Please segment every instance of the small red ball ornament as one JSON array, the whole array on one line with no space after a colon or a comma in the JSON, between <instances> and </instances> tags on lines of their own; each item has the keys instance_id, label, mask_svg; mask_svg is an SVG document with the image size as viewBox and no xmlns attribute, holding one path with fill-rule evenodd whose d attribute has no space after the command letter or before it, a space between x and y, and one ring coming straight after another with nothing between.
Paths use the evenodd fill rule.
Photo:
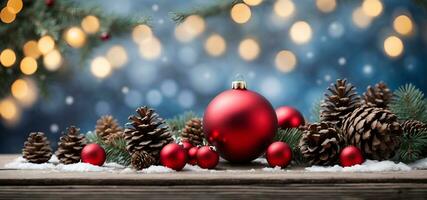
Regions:
<instances>
[{"instance_id":1,"label":"small red ball ornament","mask_svg":"<svg viewBox=\"0 0 427 200\"><path fill-rule=\"evenodd\" d=\"M189 149L188 152L188 158L187 163L192 165L196 165L197 163L197 153L199 148L197 147L193 147Z\"/></svg>"},{"instance_id":2,"label":"small red ball ornament","mask_svg":"<svg viewBox=\"0 0 427 200\"><path fill-rule=\"evenodd\" d=\"M284 128L297 128L302 125L304 125L305 120L304 119L303 115L296 109L292 107L288 106L283 106L281 107L280 107L275 110L276 112L279 127Z\"/></svg>"},{"instance_id":3,"label":"small red ball ornament","mask_svg":"<svg viewBox=\"0 0 427 200\"><path fill-rule=\"evenodd\" d=\"M206 169L211 169L215 168L219 161L219 157L218 153L208 146L202 146L204 147L200 147L197 152L197 163L199 167Z\"/></svg>"},{"instance_id":4,"label":"small red ball ornament","mask_svg":"<svg viewBox=\"0 0 427 200\"><path fill-rule=\"evenodd\" d=\"M345 167L352 166L357 164L361 164L364 162L364 158L360 149L354 146L348 146L343 149L340 154L340 160L341 166Z\"/></svg>"},{"instance_id":5,"label":"small red ball ornament","mask_svg":"<svg viewBox=\"0 0 427 200\"><path fill-rule=\"evenodd\" d=\"M187 151L193 147L193 146L190 142L186 141L182 141L181 144L183 148L183 149Z\"/></svg>"},{"instance_id":6,"label":"small red ball ornament","mask_svg":"<svg viewBox=\"0 0 427 200\"><path fill-rule=\"evenodd\" d=\"M94 165L102 166L104 163L106 159L106 155L105 151L100 145L96 144L88 144L82 149L81 154L81 161L85 163L88 163Z\"/></svg>"},{"instance_id":7,"label":"small red ball ornament","mask_svg":"<svg viewBox=\"0 0 427 200\"><path fill-rule=\"evenodd\" d=\"M182 170L186 163L187 159L187 153L180 145L173 143L172 143L163 147L160 153L160 160L162 164L163 165L174 170L178 171Z\"/></svg>"},{"instance_id":8,"label":"small red ball ornament","mask_svg":"<svg viewBox=\"0 0 427 200\"><path fill-rule=\"evenodd\" d=\"M277 130L277 117L271 104L264 97L257 93L246 89L246 83L243 81L235 81L231 90L224 91L214 98L209 104L204 113L203 126L205 136L209 143L214 145L221 156L228 161L238 163L248 162L257 158L264 153L266 149L271 142Z\"/></svg>"},{"instance_id":9,"label":"small red ball ornament","mask_svg":"<svg viewBox=\"0 0 427 200\"><path fill-rule=\"evenodd\" d=\"M49 7L53 6L55 4L55 0L45 0L45 5Z\"/></svg>"},{"instance_id":10,"label":"small red ball ornament","mask_svg":"<svg viewBox=\"0 0 427 200\"><path fill-rule=\"evenodd\" d=\"M270 167L274 167L278 166L283 168L285 167L291 162L292 158L292 150L288 144L283 142L273 142L268 148L266 152L266 158Z\"/></svg>"},{"instance_id":11,"label":"small red ball ornament","mask_svg":"<svg viewBox=\"0 0 427 200\"><path fill-rule=\"evenodd\" d=\"M104 33L101 33L100 37L102 41L106 41L110 39L110 34L106 32L102 32Z\"/></svg>"}]
</instances>

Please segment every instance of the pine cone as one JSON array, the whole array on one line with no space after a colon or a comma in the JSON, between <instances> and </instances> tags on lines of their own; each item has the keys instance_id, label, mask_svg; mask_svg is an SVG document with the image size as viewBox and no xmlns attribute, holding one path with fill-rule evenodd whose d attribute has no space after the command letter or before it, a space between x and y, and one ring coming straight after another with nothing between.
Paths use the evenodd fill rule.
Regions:
<instances>
[{"instance_id":1,"label":"pine cone","mask_svg":"<svg viewBox=\"0 0 427 200\"><path fill-rule=\"evenodd\" d=\"M136 152L132 154L131 163L133 168L137 169L138 170L142 170L142 169L150 167L152 165L156 164L156 160L153 156L148 153L144 151L140 151L142 152Z\"/></svg>"},{"instance_id":2,"label":"pine cone","mask_svg":"<svg viewBox=\"0 0 427 200\"><path fill-rule=\"evenodd\" d=\"M185 128L182 130L181 137L182 141L186 141L190 142L193 146L198 146L203 145L203 140L204 136L202 124L202 120L199 118L193 118L186 122Z\"/></svg>"},{"instance_id":3,"label":"pine cone","mask_svg":"<svg viewBox=\"0 0 427 200\"><path fill-rule=\"evenodd\" d=\"M116 119L115 119L110 115L105 115L107 116L103 116L97 121L95 133L106 143L109 144L114 144L114 141L120 138L123 138L123 130L118 124Z\"/></svg>"},{"instance_id":4,"label":"pine cone","mask_svg":"<svg viewBox=\"0 0 427 200\"><path fill-rule=\"evenodd\" d=\"M126 147L127 151L131 154L138 152L145 151L150 154L155 158L158 164L159 158L159 154L162 148L166 145L173 141L173 139L171 135L168 127L162 119L158 117L154 110L146 107L139 107L136 111L139 115L134 115L129 117L129 122L124 132L124 138L126 142Z\"/></svg>"},{"instance_id":5,"label":"pine cone","mask_svg":"<svg viewBox=\"0 0 427 200\"><path fill-rule=\"evenodd\" d=\"M400 144L400 138L402 134L402 130L396 116L388 110L374 107L363 106L350 113L344 123L342 129L348 144L356 146L360 148L366 159L385 160L393 157L395 152Z\"/></svg>"},{"instance_id":6,"label":"pine cone","mask_svg":"<svg viewBox=\"0 0 427 200\"><path fill-rule=\"evenodd\" d=\"M393 94L386 84L382 82L379 83L374 86L376 87L367 86L367 91L363 94L364 102L366 105L374 107L384 108L388 108L388 104L392 101L393 95Z\"/></svg>"},{"instance_id":7,"label":"pine cone","mask_svg":"<svg viewBox=\"0 0 427 200\"><path fill-rule=\"evenodd\" d=\"M348 83L346 79L342 80L339 78L335 84L331 84L328 89L330 93L325 93L326 99L322 102L321 106L321 110L320 117L322 122L327 122L331 123L339 128L342 126L343 120L347 114L352 112L355 109L360 106L360 97L357 95L355 87Z\"/></svg>"},{"instance_id":8,"label":"pine cone","mask_svg":"<svg viewBox=\"0 0 427 200\"><path fill-rule=\"evenodd\" d=\"M27 140L24 144L24 147L22 151L23 157L24 158L29 162L34 163L39 163L37 164L48 162L52 155L52 150L50 146L50 144L46 136L41 132L31 132Z\"/></svg>"},{"instance_id":9,"label":"pine cone","mask_svg":"<svg viewBox=\"0 0 427 200\"><path fill-rule=\"evenodd\" d=\"M422 130L423 131L427 131L427 124L425 124L422 122L415 120L405 120L401 125L402 129L404 133L410 134L410 135Z\"/></svg>"},{"instance_id":10,"label":"pine cone","mask_svg":"<svg viewBox=\"0 0 427 200\"><path fill-rule=\"evenodd\" d=\"M77 128L73 126L70 126L66 131L64 135L60 137L60 141L58 143L58 150L56 151L56 155L58 158L60 163L65 164L69 164L76 163L80 161L80 157L81 151L86 144L86 140L84 135L80 134L80 129Z\"/></svg>"},{"instance_id":11,"label":"pine cone","mask_svg":"<svg viewBox=\"0 0 427 200\"><path fill-rule=\"evenodd\" d=\"M337 163L339 159L339 155L340 151L344 144L344 139L338 131L332 124L328 123L321 122L308 125L300 141L299 146L300 150L302 154L307 160L311 165L333 165Z\"/></svg>"}]
</instances>

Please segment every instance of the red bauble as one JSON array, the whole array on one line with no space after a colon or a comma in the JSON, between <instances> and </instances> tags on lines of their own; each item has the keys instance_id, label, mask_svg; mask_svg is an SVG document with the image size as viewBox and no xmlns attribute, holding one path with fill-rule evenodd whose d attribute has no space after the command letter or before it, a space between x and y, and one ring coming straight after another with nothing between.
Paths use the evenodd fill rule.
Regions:
<instances>
[{"instance_id":1,"label":"red bauble","mask_svg":"<svg viewBox=\"0 0 427 200\"><path fill-rule=\"evenodd\" d=\"M193 147L189 149L188 152L188 158L187 163L192 165L196 165L197 163L197 153L199 148L197 147Z\"/></svg>"},{"instance_id":2,"label":"red bauble","mask_svg":"<svg viewBox=\"0 0 427 200\"><path fill-rule=\"evenodd\" d=\"M278 166L283 168L287 166L290 162L292 159L292 150L288 144L283 142L273 142L268 148L266 152L266 158L268 162L268 163L271 167L275 167Z\"/></svg>"},{"instance_id":3,"label":"red bauble","mask_svg":"<svg viewBox=\"0 0 427 200\"><path fill-rule=\"evenodd\" d=\"M303 115L296 109L292 107L288 106L283 106L281 107L280 107L275 110L276 112L279 127L284 128L297 128L302 125L304 125L305 120L304 119Z\"/></svg>"},{"instance_id":4,"label":"red bauble","mask_svg":"<svg viewBox=\"0 0 427 200\"><path fill-rule=\"evenodd\" d=\"M81 154L81 161L85 163L88 163L94 165L102 166L104 163L106 159L106 155L105 151L100 145L96 144L88 144L82 149Z\"/></svg>"},{"instance_id":5,"label":"red bauble","mask_svg":"<svg viewBox=\"0 0 427 200\"><path fill-rule=\"evenodd\" d=\"M100 37L102 41L106 41L110 39L110 34L106 32L102 32L104 33L101 33Z\"/></svg>"},{"instance_id":6,"label":"red bauble","mask_svg":"<svg viewBox=\"0 0 427 200\"><path fill-rule=\"evenodd\" d=\"M55 0L45 0L45 5L47 5L49 7L53 6L55 4Z\"/></svg>"},{"instance_id":7,"label":"red bauble","mask_svg":"<svg viewBox=\"0 0 427 200\"><path fill-rule=\"evenodd\" d=\"M264 153L266 149L271 142L277 130L277 118L273 108L266 98L255 92L246 89L245 82L241 81L233 82L233 89L222 92L212 100L206 109L204 114L203 125L205 136L209 143L214 145L221 156L228 161L237 163L248 162L257 158Z\"/></svg>"},{"instance_id":8,"label":"red bauble","mask_svg":"<svg viewBox=\"0 0 427 200\"><path fill-rule=\"evenodd\" d=\"M166 167L179 171L185 166L187 159L187 153L180 145L173 143L172 143L163 147L160 153L160 160L162 164Z\"/></svg>"},{"instance_id":9,"label":"red bauble","mask_svg":"<svg viewBox=\"0 0 427 200\"><path fill-rule=\"evenodd\" d=\"M181 144L183 148L183 149L187 151L193 147L193 146L190 142L186 141L182 141Z\"/></svg>"},{"instance_id":10,"label":"red bauble","mask_svg":"<svg viewBox=\"0 0 427 200\"><path fill-rule=\"evenodd\" d=\"M345 167L352 166L357 164L361 164L364 162L364 158L360 149L354 146L348 146L343 149L340 154L340 160L341 166Z\"/></svg>"},{"instance_id":11,"label":"red bauble","mask_svg":"<svg viewBox=\"0 0 427 200\"><path fill-rule=\"evenodd\" d=\"M219 161L219 156L217 152L212 149L208 146L202 146L204 147L200 147L197 152L197 163L199 167L206 169L211 169L215 168Z\"/></svg>"}]
</instances>

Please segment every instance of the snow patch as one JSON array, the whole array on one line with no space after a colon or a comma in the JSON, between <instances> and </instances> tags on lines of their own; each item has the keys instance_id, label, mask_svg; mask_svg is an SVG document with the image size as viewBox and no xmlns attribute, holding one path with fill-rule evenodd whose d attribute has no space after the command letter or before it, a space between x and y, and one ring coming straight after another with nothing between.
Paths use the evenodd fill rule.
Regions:
<instances>
[{"instance_id":1,"label":"snow patch","mask_svg":"<svg viewBox=\"0 0 427 200\"><path fill-rule=\"evenodd\" d=\"M420 160L413 162L415 163L410 164L409 166L414 169L427 169L427 158L425 158Z\"/></svg>"},{"instance_id":2,"label":"snow patch","mask_svg":"<svg viewBox=\"0 0 427 200\"><path fill-rule=\"evenodd\" d=\"M286 171L279 166L275 166L274 168L268 167L262 168L262 171L271 172L277 172Z\"/></svg>"},{"instance_id":3,"label":"snow patch","mask_svg":"<svg viewBox=\"0 0 427 200\"><path fill-rule=\"evenodd\" d=\"M155 165L151 166L147 168L143 169L140 171L137 172L141 173L149 174L156 173L169 173L176 172L175 170L162 166L158 166Z\"/></svg>"},{"instance_id":4,"label":"snow patch","mask_svg":"<svg viewBox=\"0 0 427 200\"><path fill-rule=\"evenodd\" d=\"M401 162L397 163L390 161L384 161L366 160L363 164L359 165L355 165L350 167L342 167L338 165L333 166L329 167L319 166L313 166L305 168L306 171L315 172L377 172L398 171L410 171L411 167Z\"/></svg>"},{"instance_id":5,"label":"snow patch","mask_svg":"<svg viewBox=\"0 0 427 200\"><path fill-rule=\"evenodd\" d=\"M265 159L267 158L258 158L252 161L253 163L264 164L268 164L267 160Z\"/></svg>"}]
</instances>

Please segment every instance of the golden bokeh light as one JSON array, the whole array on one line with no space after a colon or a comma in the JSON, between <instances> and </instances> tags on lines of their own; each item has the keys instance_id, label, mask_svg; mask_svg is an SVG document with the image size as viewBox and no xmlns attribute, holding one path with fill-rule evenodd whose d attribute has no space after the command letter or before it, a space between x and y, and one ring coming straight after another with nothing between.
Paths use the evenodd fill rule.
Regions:
<instances>
[{"instance_id":1,"label":"golden bokeh light","mask_svg":"<svg viewBox=\"0 0 427 200\"><path fill-rule=\"evenodd\" d=\"M8 0L7 6L11 12L15 14L19 13L22 9L23 8L23 4L22 0Z\"/></svg>"},{"instance_id":2,"label":"golden bokeh light","mask_svg":"<svg viewBox=\"0 0 427 200\"><path fill-rule=\"evenodd\" d=\"M8 7L4 7L0 12L0 20L4 23L11 23L15 20L16 16L17 15L13 13L12 9Z\"/></svg>"},{"instance_id":3,"label":"golden bokeh light","mask_svg":"<svg viewBox=\"0 0 427 200\"><path fill-rule=\"evenodd\" d=\"M329 13L335 10L336 6L336 0L316 0L316 5L317 7L320 11L325 13Z\"/></svg>"},{"instance_id":4,"label":"golden bokeh light","mask_svg":"<svg viewBox=\"0 0 427 200\"><path fill-rule=\"evenodd\" d=\"M355 9L352 14L352 20L355 25L359 28L366 28L370 25L372 21L372 17L369 16L364 13L366 12L363 12L362 8L359 7Z\"/></svg>"},{"instance_id":5,"label":"golden bokeh light","mask_svg":"<svg viewBox=\"0 0 427 200\"><path fill-rule=\"evenodd\" d=\"M46 54L53 50L55 46L55 42L51 36L47 35L41 37L38 42L38 47L39 51L43 54Z\"/></svg>"},{"instance_id":6,"label":"golden bokeh light","mask_svg":"<svg viewBox=\"0 0 427 200\"><path fill-rule=\"evenodd\" d=\"M221 55L225 52L226 48L226 42L222 36L218 34L211 34L213 35L209 36L205 42L204 47L206 52L210 55L214 57L220 56Z\"/></svg>"},{"instance_id":7,"label":"golden bokeh light","mask_svg":"<svg viewBox=\"0 0 427 200\"><path fill-rule=\"evenodd\" d=\"M32 57L36 59L40 57L41 53L38 47L37 41L33 40L29 40L31 41L26 42L23 47L23 51L25 56Z\"/></svg>"},{"instance_id":8,"label":"golden bokeh light","mask_svg":"<svg viewBox=\"0 0 427 200\"><path fill-rule=\"evenodd\" d=\"M28 107L34 104L38 97L38 89L35 82L31 79L16 79L18 80L14 81L11 87L11 93L14 98L18 100L19 104L25 107Z\"/></svg>"},{"instance_id":9,"label":"golden bokeh light","mask_svg":"<svg viewBox=\"0 0 427 200\"><path fill-rule=\"evenodd\" d=\"M205 31L206 26L205 22L203 18L197 15L192 15L187 17L184 21L175 28L175 37L181 42L188 42L192 40L198 36Z\"/></svg>"},{"instance_id":10,"label":"golden bokeh light","mask_svg":"<svg viewBox=\"0 0 427 200\"><path fill-rule=\"evenodd\" d=\"M0 116L4 119L9 123L16 123L19 119L21 110L12 98L7 98L0 101Z\"/></svg>"},{"instance_id":11,"label":"golden bokeh light","mask_svg":"<svg viewBox=\"0 0 427 200\"><path fill-rule=\"evenodd\" d=\"M274 5L273 8L276 15L280 17L285 18L289 17L294 13L295 9L294 2L293 4L292 0L277 0Z\"/></svg>"},{"instance_id":12,"label":"golden bokeh light","mask_svg":"<svg viewBox=\"0 0 427 200\"><path fill-rule=\"evenodd\" d=\"M394 36L390 36L384 40L384 50L387 56L388 55L390 57L396 57L400 56L403 52L404 48L404 45L402 41L398 37Z\"/></svg>"},{"instance_id":13,"label":"golden bokeh light","mask_svg":"<svg viewBox=\"0 0 427 200\"><path fill-rule=\"evenodd\" d=\"M16 60L16 56L15 52L11 49L4 49L0 54L0 63L5 67L10 67L14 64Z\"/></svg>"},{"instance_id":14,"label":"golden bokeh light","mask_svg":"<svg viewBox=\"0 0 427 200\"><path fill-rule=\"evenodd\" d=\"M147 40L152 39L150 38L154 36L153 35L152 31L150 27L144 24L143 25L139 25L134 28L132 32L132 37L134 41L135 42L139 44Z\"/></svg>"},{"instance_id":15,"label":"golden bokeh light","mask_svg":"<svg viewBox=\"0 0 427 200\"><path fill-rule=\"evenodd\" d=\"M27 96L29 88L28 89L28 85L26 81L22 79L18 79L14 81L11 87L11 92L13 96L14 97L18 99L22 99Z\"/></svg>"},{"instance_id":16,"label":"golden bokeh light","mask_svg":"<svg viewBox=\"0 0 427 200\"><path fill-rule=\"evenodd\" d=\"M100 27L100 23L98 18L95 16L91 15L84 17L81 23L81 26L84 31L89 34L93 34L99 31Z\"/></svg>"},{"instance_id":17,"label":"golden bokeh light","mask_svg":"<svg viewBox=\"0 0 427 200\"><path fill-rule=\"evenodd\" d=\"M264 1L262 0L244 0L242 1L248 5L252 6L256 6L262 3Z\"/></svg>"},{"instance_id":18,"label":"golden bokeh light","mask_svg":"<svg viewBox=\"0 0 427 200\"><path fill-rule=\"evenodd\" d=\"M310 41L312 36L312 30L310 26L307 22L303 21L297 21L299 22L295 22L291 27L289 33L293 41L298 44L304 44Z\"/></svg>"},{"instance_id":19,"label":"golden bokeh light","mask_svg":"<svg viewBox=\"0 0 427 200\"><path fill-rule=\"evenodd\" d=\"M362 9L364 13L368 16L372 17L376 17L380 15L381 14L383 10L383 6L381 1L379 0L364 0L362 4Z\"/></svg>"},{"instance_id":20,"label":"golden bokeh light","mask_svg":"<svg viewBox=\"0 0 427 200\"><path fill-rule=\"evenodd\" d=\"M231 17L233 21L239 24L243 24L249 21L251 17L251 11L250 7L243 3L238 3L233 6L230 12Z\"/></svg>"},{"instance_id":21,"label":"golden bokeh light","mask_svg":"<svg viewBox=\"0 0 427 200\"><path fill-rule=\"evenodd\" d=\"M402 35L410 35L413 31L413 23L411 19L407 16L405 15L401 15L397 17L396 17L394 21L393 22L393 27L396 32Z\"/></svg>"},{"instance_id":22,"label":"golden bokeh light","mask_svg":"<svg viewBox=\"0 0 427 200\"><path fill-rule=\"evenodd\" d=\"M153 36L150 40L143 42L140 46L139 50L142 57L148 60L152 60L156 59L160 56L162 51L162 47L161 43L158 38L154 37Z\"/></svg>"},{"instance_id":23,"label":"golden bokeh light","mask_svg":"<svg viewBox=\"0 0 427 200\"><path fill-rule=\"evenodd\" d=\"M108 60L113 68L119 68L126 64L128 60L127 52L126 51L123 47L119 45L115 45L109 49L106 55L107 60Z\"/></svg>"},{"instance_id":24,"label":"golden bokeh light","mask_svg":"<svg viewBox=\"0 0 427 200\"><path fill-rule=\"evenodd\" d=\"M43 59L44 67L49 71L55 71L59 69L62 64L62 57L59 51L57 50L53 50L44 56Z\"/></svg>"},{"instance_id":25,"label":"golden bokeh light","mask_svg":"<svg viewBox=\"0 0 427 200\"><path fill-rule=\"evenodd\" d=\"M92 61L91 66L91 71L94 76L101 79L106 77L110 75L112 71L112 69L111 65L108 60L104 57L97 57Z\"/></svg>"},{"instance_id":26,"label":"golden bokeh light","mask_svg":"<svg viewBox=\"0 0 427 200\"><path fill-rule=\"evenodd\" d=\"M79 48L83 46L86 42L86 36L85 32L78 27L71 27L65 32L64 37L65 41L72 47L75 48Z\"/></svg>"},{"instance_id":27,"label":"golden bokeh light","mask_svg":"<svg viewBox=\"0 0 427 200\"><path fill-rule=\"evenodd\" d=\"M30 75L34 74L37 70L38 66L37 67L37 62L34 58L30 57L24 57L21 61L20 66L21 72L26 75Z\"/></svg>"},{"instance_id":28,"label":"golden bokeh light","mask_svg":"<svg viewBox=\"0 0 427 200\"><path fill-rule=\"evenodd\" d=\"M249 38L242 40L239 45L238 50L239 54L241 58L247 61L251 61L257 58L260 52L260 47L258 43L255 39Z\"/></svg>"},{"instance_id":29,"label":"golden bokeh light","mask_svg":"<svg viewBox=\"0 0 427 200\"><path fill-rule=\"evenodd\" d=\"M283 50L278 53L277 54L275 58L275 64L277 69L282 72L287 73L293 71L297 63L297 60L295 55L293 52L285 50Z\"/></svg>"}]
</instances>

